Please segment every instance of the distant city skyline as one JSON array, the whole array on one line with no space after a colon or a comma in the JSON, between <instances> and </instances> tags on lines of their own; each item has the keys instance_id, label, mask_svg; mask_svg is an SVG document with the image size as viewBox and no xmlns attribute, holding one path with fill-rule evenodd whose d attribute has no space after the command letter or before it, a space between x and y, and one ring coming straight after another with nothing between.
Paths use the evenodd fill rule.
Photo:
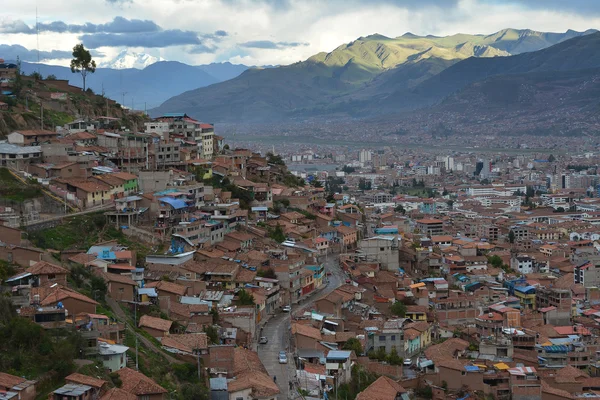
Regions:
<instances>
[{"instance_id":1,"label":"distant city skyline","mask_svg":"<svg viewBox=\"0 0 600 400\"><path fill-rule=\"evenodd\" d=\"M556 0L375 0L371 1L261 0L121 0L71 1L59 0L48 3L26 0L4 4L0 14L0 44L24 46L23 59L35 60L37 56L38 38L36 34L36 7L38 17L40 57L54 64L67 65L72 46L80 42L92 50L99 63L111 60L123 49L190 64L202 64L227 61L238 64L255 65L283 65L301 61L318 52L331 50L358 37L378 33L395 38L409 31L419 35L446 35L458 33L474 33L489 34L505 28L560 32L572 29L581 31L600 27L600 2L589 0L572 0L568 2Z\"/></svg>"}]
</instances>

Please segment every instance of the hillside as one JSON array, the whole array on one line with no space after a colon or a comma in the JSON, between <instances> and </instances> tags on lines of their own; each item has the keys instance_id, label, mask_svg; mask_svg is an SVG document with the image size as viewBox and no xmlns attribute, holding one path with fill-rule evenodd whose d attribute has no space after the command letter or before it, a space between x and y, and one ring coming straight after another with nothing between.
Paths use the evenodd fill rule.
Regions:
<instances>
[{"instance_id":1,"label":"hillside","mask_svg":"<svg viewBox=\"0 0 600 400\"><path fill-rule=\"evenodd\" d=\"M250 70L231 80L183 93L168 100L159 107L150 111L152 116L168 112L185 112L192 115L210 115L213 121L239 122L244 121L266 121L294 117L301 118L318 115L364 116L377 112L369 108L372 103L418 87L450 66L471 58L484 58L488 61L505 58L509 55L532 49L536 50L590 33L570 31L560 34L507 29L491 35L471 35L459 34L446 37L418 36L408 33L395 39L375 34L338 47L330 53L319 53L302 62L291 65L264 70Z\"/></svg>"},{"instance_id":2,"label":"hillside","mask_svg":"<svg viewBox=\"0 0 600 400\"><path fill-rule=\"evenodd\" d=\"M9 109L0 111L0 137L18 129L43 129L55 130L57 126L62 126L79 118L88 118L93 119L100 116L107 116L118 119L114 121L115 127L125 126L131 129L142 124L147 118L140 114L130 113L115 102L100 95L96 95L88 91L84 92L79 87L69 86L65 81L55 80L40 80L27 76L22 76L20 83L14 83L11 89L15 94L14 98L6 96L0 96L0 101L7 103ZM54 95L62 95L62 98L53 98ZM43 121L42 118L42 106L43 108Z\"/></svg>"},{"instance_id":3,"label":"hillside","mask_svg":"<svg viewBox=\"0 0 600 400\"><path fill-rule=\"evenodd\" d=\"M598 51L600 47L600 32L589 35L578 37L540 51L520 54L515 56L491 59L477 58L472 58L456 64L446 69L437 75L417 86L408 98L405 92L397 92L386 100L396 106L402 101L409 99L413 101L430 103L436 102L470 84L497 75L521 74L533 72L566 71L595 68L600 67L600 55Z\"/></svg>"}]
</instances>

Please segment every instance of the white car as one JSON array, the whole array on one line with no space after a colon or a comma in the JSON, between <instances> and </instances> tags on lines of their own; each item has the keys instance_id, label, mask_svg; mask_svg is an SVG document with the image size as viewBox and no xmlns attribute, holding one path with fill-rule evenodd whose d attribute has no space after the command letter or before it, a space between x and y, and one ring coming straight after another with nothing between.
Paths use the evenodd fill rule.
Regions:
<instances>
[{"instance_id":1,"label":"white car","mask_svg":"<svg viewBox=\"0 0 600 400\"><path fill-rule=\"evenodd\" d=\"M412 360L410 358L406 358L405 360L404 358L403 365L406 366L411 366L412 364Z\"/></svg>"},{"instance_id":2,"label":"white car","mask_svg":"<svg viewBox=\"0 0 600 400\"><path fill-rule=\"evenodd\" d=\"M286 305L282 307L282 311L285 312L291 312L291 306L287 305Z\"/></svg>"},{"instance_id":3,"label":"white car","mask_svg":"<svg viewBox=\"0 0 600 400\"><path fill-rule=\"evenodd\" d=\"M284 350L279 352L278 360L280 364L287 364L288 360L287 361L287 356Z\"/></svg>"}]
</instances>

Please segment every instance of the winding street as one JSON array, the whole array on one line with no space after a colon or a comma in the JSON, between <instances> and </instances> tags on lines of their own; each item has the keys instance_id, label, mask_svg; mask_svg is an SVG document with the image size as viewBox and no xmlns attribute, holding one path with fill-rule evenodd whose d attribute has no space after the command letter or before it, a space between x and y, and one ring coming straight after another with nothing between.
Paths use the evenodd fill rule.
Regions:
<instances>
[{"instance_id":1,"label":"winding street","mask_svg":"<svg viewBox=\"0 0 600 400\"><path fill-rule=\"evenodd\" d=\"M281 391L278 400L295 399L299 397L295 390L290 392L290 382L295 381L294 350L290 347L291 324L291 316L300 316L305 310L310 310L316 299L323 297L327 295L339 287L345 282L346 276L339 266L339 260L336 254L333 256L329 256L324 260L325 272L332 274L325 277L328 279L325 287L306 298L299 301L298 304L292 305L292 313L285 313L280 311L266 323L262 331L258 336L265 336L269 340L267 344L258 344L257 351L262 362L271 377L276 377L276 381ZM288 358L288 364L279 364L278 359L278 355L281 350L286 351Z\"/></svg>"}]
</instances>

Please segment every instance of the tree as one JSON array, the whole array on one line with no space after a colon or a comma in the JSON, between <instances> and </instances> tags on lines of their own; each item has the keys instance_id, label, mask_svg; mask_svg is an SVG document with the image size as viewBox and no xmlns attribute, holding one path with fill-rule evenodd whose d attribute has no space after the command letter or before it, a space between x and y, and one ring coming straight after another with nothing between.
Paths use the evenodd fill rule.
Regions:
<instances>
[{"instance_id":1,"label":"tree","mask_svg":"<svg viewBox=\"0 0 600 400\"><path fill-rule=\"evenodd\" d=\"M211 344L220 344L218 331L216 327L211 325L208 325L204 327L204 331L206 334Z\"/></svg>"},{"instance_id":2,"label":"tree","mask_svg":"<svg viewBox=\"0 0 600 400\"><path fill-rule=\"evenodd\" d=\"M238 301L240 305L253 305L255 304L255 300L252 294L251 294L244 289L241 289L238 293Z\"/></svg>"},{"instance_id":3,"label":"tree","mask_svg":"<svg viewBox=\"0 0 600 400\"><path fill-rule=\"evenodd\" d=\"M260 277L272 279L277 279L277 277L275 271L271 268L262 268L264 269L260 269L257 273L257 276Z\"/></svg>"},{"instance_id":4,"label":"tree","mask_svg":"<svg viewBox=\"0 0 600 400\"><path fill-rule=\"evenodd\" d=\"M342 169L342 171L348 174L355 172L356 170L355 168L347 165L345 165Z\"/></svg>"},{"instance_id":5,"label":"tree","mask_svg":"<svg viewBox=\"0 0 600 400\"><path fill-rule=\"evenodd\" d=\"M323 186L321 182L317 180L315 180L313 184L314 187L317 188L322 188Z\"/></svg>"},{"instance_id":6,"label":"tree","mask_svg":"<svg viewBox=\"0 0 600 400\"><path fill-rule=\"evenodd\" d=\"M515 234L513 230L510 230L508 235L509 243L513 244L515 240Z\"/></svg>"},{"instance_id":7,"label":"tree","mask_svg":"<svg viewBox=\"0 0 600 400\"><path fill-rule=\"evenodd\" d=\"M43 80L43 78L41 74L39 72L35 71L31 73L30 76L31 77L36 81Z\"/></svg>"},{"instance_id":8,"label":"tree","mask_svg":"<svg viewBox=\"0 0 600 400\"><path fill-rule=\"evenodd\" d=\"M73 58L71 61L70 65L72 73L80 73L82 77L83 83L83 91L87 90L86 89L86 78L88 73L94 73L96 69L96 64L92 57L90 52L86 50L83 44L78 44L74 46L72 54Z\"/></svg>"},{"instance_id":9,"label":"tree","mask_svg":"<svg viewBox=\"0 0 600 400\"><path fill-rule=\"evenodd\" d=\"M406 212L406 211L402 205L400 204L398 204L394 209L395 212L399 212L403 214L407 213Z\"/></svg>"},{"instance_id":10,"label":"tree","mask_svg":"<svg viewBox=\"0 0 600 400\"><path fill-rule=\"evenodd\" d=\"M554 155L552 154L550 154L548 158L548 162L554 162L556 159Z\"/></svg>"},{"instance_id":11,"label":"tree","mask_svg":"<svg viewBox=\"0 0 600 400\"><path fill-rule=\"evenodd\" d=\"M449 200L446 202L449 208L452 209L453 209L454 200L453 202L453 200Z\"/></svg>"},{"instance_id":12,"label":"tree","mask_svg":"<svg viewBox=\"0 0 600 400\"><path fill-rule=\"evenodd\" d=\"M362 355L363 351L363 349L360 341L356 338L351 338L346 341L342 347L343 350L349 350L354 351L357 356L358 356Z\"/></svg>"},{"instance_id":13,"label":"tree","mask_svg":"<svg viewBox=\"0 0 600 400\"><path fill-rule=\"evenodd\" d=\"M495 268L501 268L503 264L503 262L502 258L497 255L491 255L493 256L488 256L488 263L494 267Z\"/></svg>"},{"instance_id":14,"label":"tree","mask_svg":"<svg viewBox=\"0 0 600 400\"><path fill-rule=\"evenodd\" d=\"M45 79L46 80L57 80L57 77L53 74L48 75Z\"/></svg>"},{"instance_id":15,"label":"tree","mask_svg":"<svg viewBox=\"0 0 600 400\"><path fill-rule=\"evenodd\" d=\"M397 351L395 347L392 347L390 354L387 356L387 360L389 364L394 365L400 365L403 363L403 359L399 356Z\"/></svg>"},{"instance_id":16,"label":"tree","mask_svg":"<svg viewBox=\"0 0 600 400\"><path fill-rule=\"evenodd\" d=\"M268 152L266 155L267 161L268 163L278 165L285 165L285 163L281 156L280 155L276 155L271 152Z\"/></svg>"},{"instance_id":17,"label":"tree","mask_svg":"<svg viewBox=\"0 0 600 400\"><path fill-rule=\"evenodd\" d=\"M391 312L395 315L401 317L405 317L406 313L406 305L401 302L396 301L390 308Z\"/></svg>"},{"instance_id":18,"label":"tree","mask_svg":"<svg viewBox=\"0 0 600 400\"><path fill-rule=\"evenodd\" d=\"M213 324L218 324L219 322L220 317L219 314L218 309L214 308L210 308L212 309L209 312L209 313L212 317Z\"/></svg>"},{"instance_id":19,"label":"tree","mask_svg":"<svg viewBox=\"0 0 600 400\"><path fill-rule=\"evenodd\" d=\"M279 224L277 224L277 226L269 233L269 237L279 243L285 242L286 238L285 233Z\"/></svg>"}]
</instances>

